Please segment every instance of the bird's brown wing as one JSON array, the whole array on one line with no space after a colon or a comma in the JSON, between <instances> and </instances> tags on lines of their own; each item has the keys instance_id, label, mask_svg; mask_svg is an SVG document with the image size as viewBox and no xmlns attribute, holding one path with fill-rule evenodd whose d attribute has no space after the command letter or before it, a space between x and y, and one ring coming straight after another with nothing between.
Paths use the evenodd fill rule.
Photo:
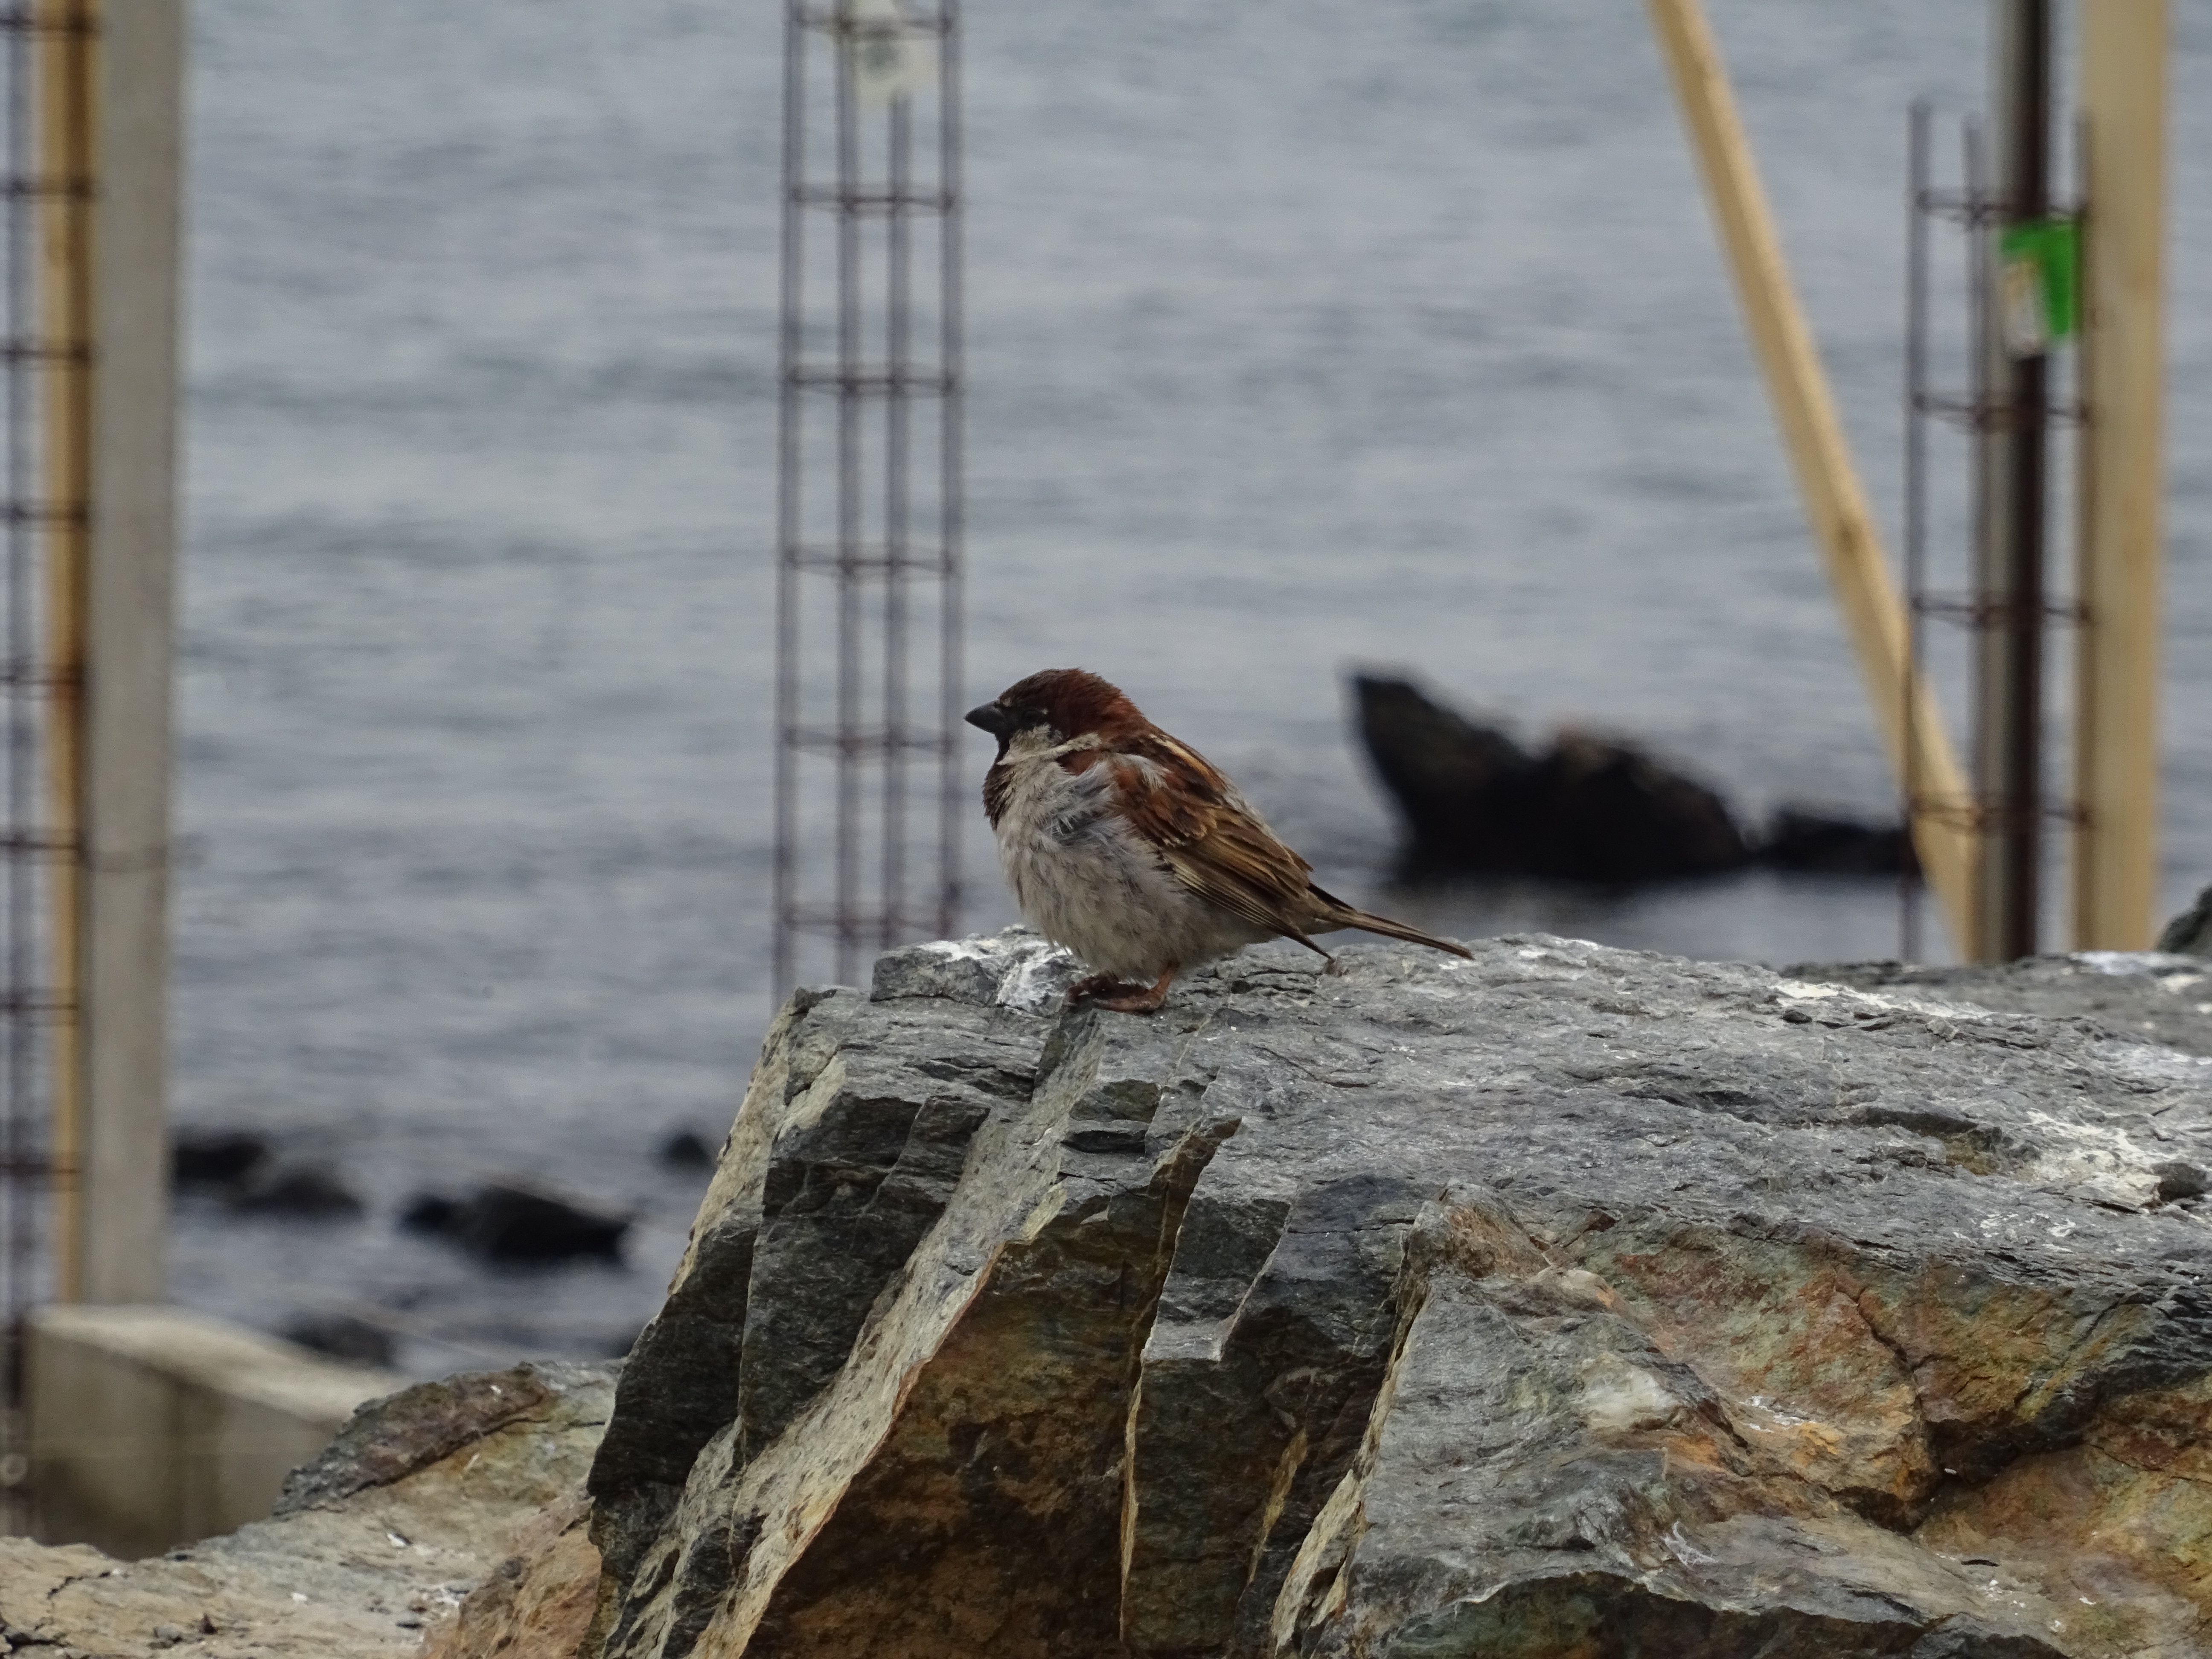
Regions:
<instances>
[{"instance_id":1,"label":"bird's brown wing","mask_svg":"<svg viewBox=\"0 0 2212 1659\"><path fill-rule=\"evenodd\" d=\"M1149 736L1112 763L1125 814L1136 831L1160 849L1178 879L1201 896L1262 928L1298 940L1323 955L1304 933L1313 913L1309 864L1273 835L1221 775L1193 750L1164 733Z\"/></svg>"}]
</instances>

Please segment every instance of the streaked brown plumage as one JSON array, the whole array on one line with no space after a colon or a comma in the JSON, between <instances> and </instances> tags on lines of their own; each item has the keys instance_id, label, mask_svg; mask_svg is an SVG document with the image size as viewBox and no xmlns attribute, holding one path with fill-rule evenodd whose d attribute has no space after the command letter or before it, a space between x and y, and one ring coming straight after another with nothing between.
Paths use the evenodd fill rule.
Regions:
<instances>
[{"instance_id":1,"label":"streaked brown plumage","mask_svg":"<svg viewBox=\"0 0 2212 1659\"><path fill-rule=\"evenodd\" d=\"M1030 675L965 718L998 739L1000 750L984 781L983 799L1010 884L1027 919L1097 970L1070 993L1127 1012L1157 1010L1177 974L1267 938L1288 937L1327 957L1310 935L1352 927L1468 957L1463 946L1346 904L1312 883L1310 865L1278 838L1225 777L1194 750L1150 722L1117 688L1087 671L1060 668Z\"/></svg>"}]
</instances>

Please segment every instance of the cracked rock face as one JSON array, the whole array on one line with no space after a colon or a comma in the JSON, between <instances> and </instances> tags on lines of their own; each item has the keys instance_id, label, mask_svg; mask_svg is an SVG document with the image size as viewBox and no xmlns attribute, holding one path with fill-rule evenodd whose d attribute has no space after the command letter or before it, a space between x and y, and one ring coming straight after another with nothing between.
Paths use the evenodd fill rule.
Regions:
<instances>
[{"instance_id":1,"label":"cracked rock face","mask_svg":"<svg viewBox=\"0 0 2212 1659\"><path fill-rule=\"evenodd\" d=\"M1262 951L1192 979L1151 1019L1057 1008L1066 963L1020 931L886 956L872 989L802 992L773 1030L665 1307L629 1362L591 1479L591 1540L605 1560L588 1652L636 1659L707 1656L2185 1656L2207 1651L2212 1596L2212 995L2176 958L2060 960L1997 974L1707 965L1534 936L1482 942L1471 963L1393 946L1352 946L1328 973Z\"/></svg>"}]
</instances>

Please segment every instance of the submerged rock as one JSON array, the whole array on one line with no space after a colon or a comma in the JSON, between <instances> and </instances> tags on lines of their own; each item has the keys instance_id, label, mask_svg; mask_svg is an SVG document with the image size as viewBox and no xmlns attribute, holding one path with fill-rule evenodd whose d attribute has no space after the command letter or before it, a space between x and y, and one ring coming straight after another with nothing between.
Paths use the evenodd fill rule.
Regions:
<instances>
[{"instance_id":1,"label":"submerged rock","mask_svg":"<svg viewBox=\"0 0 2212 1659\"><path fill-rule=\"evenodd\" d=\"M1399 804L1412 835L1407 860L1413 869L1530 875L1607 882L1629 882L1714 873L1742 866L1752 849L1717 793L1626 742L1583 732L1562 732L1548 753L1532 757L1496 728L1482 726L1433 702L1409 681L1361 674L1353 679L1360 736L1379 777Z\"/></svg>"},{"instance_id":2,"label":"submerged rock","mask_svg":"<svg viewBox=\"0 0 2212 1659\"><path fill-rule=\"evenodd\" d=\"M1798 970L1695 963L1534 936L1481 943L1470 963L1389 946L1354 946L1332 972L1257 951L1196 976L1152 1019L1053 1006L1065 958L1021 932L886 956L872 990L802 992L773 1029L663 1312L639 1339L591 1475L598 1626L584 1652L607 1655L1316 1655L2080 1656L2197 1652L2212 1601L2212 1247L2200 1173L2212 1165L2212 1025L2173 958L2075 958L1996 971ZM532 1597L581 1594L574 1530L516 1569Z\"/></svg>"},{"instance_id":3,"label":"submerged rock","mask_svg":"<svg viewBox=\"0 0 2212 1659\"><path fill-rule=\"evenodd\" d=\"M179 1187L227 1186L240 1182L269 1158L271 1147L264 1136L245 1131L179 1129L172 1141L172 1176Z\"/></svg>"},{"instance_id":4,"label":"submerged rock","mask_svg":"<svg viewBox=\"0 0 2212 1659\"><path fill-rule=\"evenodd\" d=\"M245 1212L284 1215L305 1218L326 1219L359 1216L365 1206L334 1170L322 1164L261 1164L233 1187L227 1200L231 1208Z\"/></svg>"},{"instance_id":5,"label":"submerged rock","mask_svg":"<svg viewBox=\"0 0 2212 1659\"><path fill-rule=\"evenodd\" d=\"M686 1170L705 1170L712 1168L715 1161L715 1149L704 1136L691 1129L682 1129L671 1133L662 1142L658 1152L659 1161L668 1167Z\"/></svg>"},{"instance_id":6,"label":"submerged rock","mask_svg":"<svg viewBox=\"0 0 2212 1659\"><path fill-rule=\"evenodd\" d=\"M1755 851L1759 862L1788 871L1858 875L1918 874L1917 859L1910 837L1901 823L1871 823L1849 815L1786 805L1778 810Z\"/></svg>"},{"instance_id":7,"label":"submerged rock","mask_svg":"<svg viewBox=\"0 0 2212 1659\"><path fill-rule=\"evenodd\" d=\"M397 1358L397 1343L390 1329L345 1311L321 1311L299 1314L281 1326L278 1334L289 1341L332 1357L389 1370Z\"/></svg>"},{"instance_id":8,"label":"submerged rock","mask_svg":"<svg viewBox=\"0 0 2212 1659\"><path fill-rule=\"evenodd\" d=\"M398 1221L404 1229L441 1237L490 1262L550 1262L584 1257L619 1259L621 1243L631 1224L629 1216L582 1195L565 1193L526 1180L512 1178L484 1183L464 1199L433 1194L417 1194L404 1206Z\"/></svg>"},{"instance_id":9,"label":"submerged rock","mask_svg":"<svg viewBox=\"0 0 2212 1659\"><path fill-rule=\"evenodd\" d=\"M1542 755L1529 754L1501 730L1469 720L1402 678L1360 674L1352 679L1360 736L1377 775L1399 805L1409 832L1404 860L1408 874L1501 874L1620 883L1721 873L1755 862L1782 870L1844 874L1899 874L1917 868L1902 825L1868 823L1850 816L1803 806L1783 806L1757 839L1747 837L1718 793L1626 741L1569 731Z\"/></svg>"}]
</instances>

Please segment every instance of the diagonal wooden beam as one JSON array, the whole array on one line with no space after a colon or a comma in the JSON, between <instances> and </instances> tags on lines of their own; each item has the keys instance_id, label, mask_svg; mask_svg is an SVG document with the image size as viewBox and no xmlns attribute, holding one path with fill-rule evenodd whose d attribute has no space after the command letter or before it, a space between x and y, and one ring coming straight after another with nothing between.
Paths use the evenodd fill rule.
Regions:
<instances>
[{"instance_id":1,"label":"diagonal wooden beam","mask_svg":"<svg viewBox=\"0 0 2212 1659\"><path fill-rule=\"evenodd\" d=\"M1716 39L1697 0L1647 0L1657 40L1669 72L1808 520L1820 546L1893 769L1913 783L1912 833L1918 856L1961 957L1981 956L1972 902L1978 845L1969 790L1932 694L1911 658L1907 616L1847 444L1828 382L1794 289Z\"/></svg>"}]
</instances>

